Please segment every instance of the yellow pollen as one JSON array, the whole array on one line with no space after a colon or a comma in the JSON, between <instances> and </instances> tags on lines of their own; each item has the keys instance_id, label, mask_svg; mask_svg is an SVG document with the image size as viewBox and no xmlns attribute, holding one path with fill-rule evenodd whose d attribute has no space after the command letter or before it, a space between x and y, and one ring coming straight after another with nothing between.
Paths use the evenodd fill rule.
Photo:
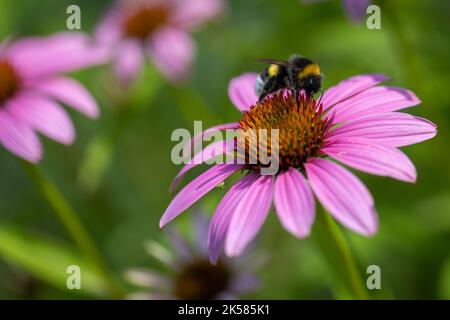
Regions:
<instances>
[{"instance_id":1,"label":"yellow pollen","mask_svg":"<svg viewBox=\"0 0 450 320\"><path fill-rule=\"evenodd\" d=\"M261 129L267 129L267 139L263 134L262 138L267 147L267 156L270 156L272 152L278 152L275 150L271 150L271 129L278 129L278 151L280 168L285 169L290 167L294 167L302 169L305 162L308 158L320 155L320 150L324 141L324 137L328 127L328 120L323 117L322 106L317 107L317 103L314 99L310 99L302 95L296 101L287 93L279 92L252 107L248 112L244 113L242 118L239 122L238 129L242 130L245 140L245 153L246 160L251 159L260 159L259 155L254 155L254 150L258 150L258 146L254 146L255 141L260 144ZM247 165L251 169L259 170L263 165L259 163L255 165ZM250 131L258 137L254 140L250 134L246 133Z\"/></svg>"}]
</instances>

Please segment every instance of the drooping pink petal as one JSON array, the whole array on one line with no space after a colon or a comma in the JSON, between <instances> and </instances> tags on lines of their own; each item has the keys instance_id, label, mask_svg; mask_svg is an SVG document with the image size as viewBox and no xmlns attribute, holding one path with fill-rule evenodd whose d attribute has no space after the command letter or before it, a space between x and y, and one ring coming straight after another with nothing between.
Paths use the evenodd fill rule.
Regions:
<instances>
[{"instance_id":1,"label":"drooping pink petal","mask_svg":"<svg viewBox=\"0 0 450 320\"><path fill-rule=\"evenodd\" d=\"M331 131L326 139L335 141L344 138L357 137L370 139L378 143L395 147L406 146L427 140L432 138L436 135L437 131L436 125L425 119L407 114L396 112L388 112L384 113L380 113L363 116L345 123Z\"/></svg>"},{"instance_id":2,"label":"drooping pink petal","mask_svg":"<svg viewBox=\"0 0 450 320\"><path fill-rule=\"evenodd\" d=\"M315 203L312 192L306 180L300 172L294 168L290 168L289 170L280 172L276 179L274 197L275 211L285 229L298 238L302 238L308 236L315 217Z\"/></svg>"},{"instance_id":3,"label":"drooping pink petal","mask_svg":"<svg viewBox=\"0 0 450 320\"><path fill-rule=\"evenodd\" d=\"M118 78L123 84L127 84L134 80L140 70L141 70L144 63L144 55L143 48L139 41L134 39L127 39L120 42L116 49L116 54L114 64L114 70Z\"/></svg>"},{"instance_id":4,"label":"drooping pink petal","mask_svg":"<svg viewBox=\"0 0 450 320\"><path fill-rule=\"evenodd\" d=\"M349 121L364 116L376 113L382 113L395 111L414 106L421 102L419 98L412 92L408 90L400 88L383 86L373 88L369 89L355 96L354 97L336 105L333 109L336 113L335 118L335 123Z\"/></svg>"},{"instance_id":5,"label":"drooping pink petal","mask_svg":"<svg viewBox=\"0 0 450 320\"><path fill-rule=\"evenodd\" d=\"M215 158L220 155L227 153L229 153L233 150L234 142L229 140L227 141L219 141L212 143L198 153L181 169L172 182L169 191L174 192L179 184L182 180L185 174L193 168L207 161Z\"/></svg>"},{"instance_id":6,"label":"drooping pink petal","mask_svg":"<svg viewBox=\"0 0 450 320\"><path fill-rule=\"evenodd\" d=\"M8 109L15 118L26 123L27 125L43 134L53 140L66 145L72 144L75 138L75 131L72 123L68 115L64 109L55 102L41 95L30 93L23 93L13 101Z\"/></svg>"},{"instance_id":7,"label":"drooping pink petal","mask_svg":"<svg viewBox=\"0 0 450 320\"><path fill-rule=\"evenodd\" d=\"M258 100L255 89L255 85L258 74L256 73L245 73L241 75L232 79L229 84L228 89L228 94L232 102L237 108L239 111L244 112L249 110L251 106L255 105Z\"/></svg>"},{"instance_id":8,"label":"drooping pink petal","mask_svg":"<svg viewBox=\"0 0 450 320\"><path fill-rule=\"evenodd\" d=\"M197 134L195 134L193 138L188 142L187 141L187 145L190 145L191 150L194 150L194 152L198 152L201 150L196 149L196 145L197 143L200 147L202 146L202 142L204 139L208 139L213 136L213 134L220 130L233 129L237 128L238 124L237 122L232 122L234 123L227 123L218 125L208 128L201 132ZM185 144L184 148L188 147Z\"/></svg>"},{"instance_id":9,"label":"drooping pink petal","mask_svg":"<svg viewBox=\"0 0 450 320\"><path fill-rule=\"evenodd\" d=\"M236 208L230 223L225 242L225 251L228 256L236 256L242 253L245 248L253 239L257 234L265 220L269 212L272 201L273 195L274 176L263 175L258 177L257 180L252 183L245 195L240 201Z\"/></svg>"},{"instance_id":10,"label":"drooping pink petal","mask_svg":"<svg viewBox=\"0 0 450 320\"><path fill-rule=\"evenodd\" d=\"M173 248L175 249L177 258L182 261L187 261L191 260L194 256L194 251L180 234L177 230L169 229L167 232L168 236Z\"/></svg>"},{"instance_id":11,"label":"drooping pink petal","mask_svg":"<svg viewBox=\"0 0 450 320\"><path fill-rule=\"evenodd\" d=\"M212 167L185 186L174 198L164 213L160 221L160 228L164 227L169 222L189 207L212 189L218 185L229 176L242 167L241 165L225 164L221 164Z\"/></svg>"},{"instance_id":12,"label":"drooping pink petal","mask_svg":"<svg viewBox=\"0 0 450 320\"><path fill-rule=\"evenodd\" d=\"M89 91L78 82L69 78L61 77L51 77L53 78L43 79L28 82L26 87L36 90L52 97L69 106L70 106L91 118L97 118L99 115L99 108L95 100L92 96Z\"/></svg>"},{"instance_id":13,"label":"drooping pink petal","mask_svg":"<svg viewBox=\"0 0 450 320\"><path fill-rule=\"evenodd\" d=\"M378 224L377 217L372 196L362 182L355 176L347 170L340 166L328 160L320 158L314 158L305 164L306 172L312 188L315 194L327 211L337 220L349 229L364 235L369 236L376 233Z\"/></svg>"},{"instance_id":14,"label":"drooping pink petal","mask_svg":"<svg viewBox=\"0 0 450 320\"><path fill-rule=\"evenodd\" d=\"M239 275L233 279L230 285L230 289L238 294L243 294L251 292L261 287L261 282L258 277L255 276L251 274L245 273Z\"/></svg>"},{"instance_id":15,"label":"drooping pink petal","mask_svg":"<svg viewBox=\"0 0 450 320\"><path fill-rule=\"evenodd\" d=\"M417 175L416 170L413 164L407 156L399 150L393 147L385 146L367 139L359 138L343 138L332 142L327 146L322 149L322 152L334 158L347 165L362 171L373 174L383 176L388 176L406 182L415 182Z\"/></svg>"},{"instance_id":16,"label":"drooping pink petal","mask_svg":"<svg viewBox=\"0 0 450 320\"><path fill-rule=\"evenodd\" d=\"M6 49L6 55L11 59L19 63L35 62L45 56L52 56L63 51L70 50L76 50L83 46L89 42L89 37L85 34L78 32L63 32L45 37L26 37L10 43Z\"/></svg>"},{"instance_id":17,"label":"drooping pink petal","mask_svg":"<svg viewBox=\"0 0 450 320\"><path fill-rule=\"evenodd\" d=\"M253 173L244 177L234 184L222 199L217 207L209 225L208 236L208 246L210 261L215 264L217 262L224 244L231 220L236 207L251 185L258 178L257 174Z\"/></svg>"},{"instance_id":18,"label":"drooping pink petal","mask_svg":"<svg viewBox=\"0 0 450 320\"><path fill-rule=\"evenodd\" d=\"M170 81L177 82L184 80L189 73L194 57L196 48L192 38L186 31L179 29L166 27L156 31L151 38L148 47L149 54L155 65Z\"/></svg>"},{"instance_id":19,"label":"drooping pink petal","mask_svg":"<svg viewBox=\"0 0 450 320\"><path fill-rule=\"evenodd\" d=\"M106 63L109 58L109 52L104 48L92 44L90 38L85 34L73 32L65 32L44 38L28 38L18 41L10 46L7 52L7 57L19 71L21 75L28 79L36 78L53 74L72 71L88 66Z\"/></svg>"},{"instance_id":20,"label":"drooping pink petal","mask_svg":"<svg viewBox=\"0 0 450 320\"><path fill-rule=\"evenodd\" d=\"M115 6L106 13L97 26L94 35L95 41L101 45L112 46L118 42L122 37L122 30L121 26L123 14L122 10L117 6Z\"/></svg>"},{"instance_id":21,"label":"drooping pink petal","mask_svg":"<svg viewBox=\"0 0 450 320\"><path fill-rule=\"evenodd\" d=\"M369 74L367 75L360 75L354 76L342 81L336 85L326 90L323 95L322 100L324 110L328 109L334 105L351 97L358 93L362 92L388 79L385 75L379 74Z\"/></svg>"},{"instance_id":22,"label":"drooping pink petal","mask_svg":"<svg viewBox=\"0 0 450 320\"><path fill-rule=\"evenodd\" d=\"M344 0L343 3L348 16L353 21L358 22L362 22L366 14L366 10L367 8L370 4L370 0Z\"/></svg>"},{"instance_id":23,"label":"drooping pink petal","mask_svg":"<svg viewBox=\"0 0 450 320\"><path fill-rule=\"evenodd\" d=\"M141 268L133 268L126 270L125 275L126 279L131 283L138 286L151 288L154 289L154 288L169 287L171 284L169 278L163 274L159 272L153 270Z\"/></svg>"},{"instance_id":24,"label":"drooping pink petal","mask_svg":"<svg viewBox=\"0 0 450 320\"><path fill-rule=\"evenodd\" d=\"M207 241L208 235L209 224L208 221L209 219L203 214L200 213L196 214L194 218L195 232L195 240L194 244L196 248L197 254L202 254L200 255L206 256L208 253Z\"/></svg>"},{"instance_id":25,"label":"drooping pink petal","mask_svg":"<svg viewBox=\"0 0 450 320\"><path fill-rule=\"evenodd\" d=\"M196 0L192 1L182 0L175 0L175 10L171 18L172 22L178 26L184 28L189 28L197 26L202 23L213 18L214 17L224 10L224 1L220 0Z\"/></svg>"},{"instance_id":26,"label":"drooping pink petal","mask_svg":"<svg viewBox=\"0 0 450 320\"><path fill-rule=\"evenodd\" d=\"M36 163L40 161L42 157L42 146L35 132L28 126L14 117L4 110L0 110L0 143L8 150L15 155L32 163Z\"/></svg>"}]
</instances>

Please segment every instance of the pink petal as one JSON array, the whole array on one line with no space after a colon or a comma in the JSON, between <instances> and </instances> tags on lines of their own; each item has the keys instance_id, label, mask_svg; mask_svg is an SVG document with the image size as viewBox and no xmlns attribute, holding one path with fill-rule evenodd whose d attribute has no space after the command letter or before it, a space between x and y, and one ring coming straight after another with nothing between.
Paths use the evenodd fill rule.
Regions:
<instances>
[{"instance_id":1,"label":"pink petal","mask_svg":"<svg viewBox=\"0 0 450 320\"><path fill-rule=\"evenodd\" d=\"M77 49L89 41L89 37L85 34L78 32L63 32L47 37L30 37L22 38L14 42L9 43L7 47L6 54L12 59L20 63L25 63L31 60L34 62L36 61L32 59L37 59L57 53L61 52L61 50L70 50Z\"/></svg>"},{"instance_id":2,"label":"pink petal","mask_svg":"<svg viewBox=\"0 0 450 320\"><path fill-rule=\"evenodd\" d=\"M217 207L210 223L208 233L208 246L210 261L215 264L217 262L224 244L231 220L236 207L249 189L250 185L259 177L257 174L253 173L244 177L232 186L223 198Z\"/></svg>"},{"instance_id":3,"label":"pink petal","mask_svg":"<svg viewBox=\"0 0 450 320\"><path fill-rule=\"evenodd\" d=\"M387 77L381 74L369 74L367 75L360 75L354 76L342 81L336 85L326 90L323 95L322 100L323 105L325 110L336 104L349 98L356 94L368 89L388 79Z\"/></svg>"},{"instance_id":4,"label":"pink petal","mask_svg":"<svg viewBox=\"0 0 450 320\"><path fill-rule=\"evenodd\" d=\"M184 80L188 74L195 55L195 45L190 34L180 29L172 28L167 28L169 27L157 31L153 34L148 48L149 54L158 69L172 82L178 82Z\"/></svg>"},{"instance_id":5,"label":"pink petal","mask_svg":"<svg viewBox=\"0 0 450 320\"><path fill-rule=\"evenodd\" d=\"M208 217L202 213L197 213L194 217L194 222L195 228L194 226L195 234L195 240L194 244L196 248L198 254L201 254L206 256L208 252L207 247L208 232L209 224L209 217Z\"/></svg>"},{"instance_id":6,"label":"pink petal","mask_svg":"<svg viewBox=\"0 0 450 320\"><path fill-rule=\"evenodd\" d=\"M238 294L242 294L249 293L256 290L261 287L261 282L257 276L247 273L243 273L238 275L233 279L231 280L230 289L234 292Z\"/></svg>"},{"instance_id":7,"label":"pink petal","mask_svg":"<svg viewBox=\"0 0 450 320\"><path fill-rule=\"evenodd\" d=\"M334 158L347 165L367 173L383 176L388 176L406 182L415 182L417 175L414 165L406 155L400 151L392 147L384 146L371 140L359 138L343 138L330 143L330 145L323 148L322 152Z\"/></svg>"},{"instance_id":8,"label":"pink petal","mask_svg":"<svg viewBox=\"0 0 450 320\"><path fill-rule=\"evenodd\" d=\"M99 115L99 109L95 100L86 88L84 87L78 82L69 78L59 77L55 77L47 79L43 79L39 81L32 81L27 84L27 87L37 90L56 99L65 104L72 107L91 118L97 118Z\"/></svg>"},{"instance_id":9,"label":"pink petal","mask_svg":"<svg viewBox=\"0 0 450 320\"><path fill-rule=\"evenodd\" d=\"M244 196L236 207L230 223L225 242L225 251L228 256L237 256L241 254L245 248L253 239L259 231L269 212L272 201L273 194L274 176L269 176L259 176L256 181L253 182Z\"/></svg>"},{"instance_id":10,"label":"pink petal","mask_svg":"<svg viewBox=\"0 0 450 320\"><path fill-rule=\"evenodd\" d=\"M343 102L338 104L332 109L336 111L335 119L335 123L352 120L360 117L376 113L382 113L396 111L405 108L417 105L422 101L411 91L400 88L393 87L379 86L365 91Z\"/></svg>"},{"instance_id":11,"label":"pink petal","mask_svg":"<svg viewBox=\"0 0 450 320\"><path fill-rule=\"evenodd\" d=\"M175 249L178 260L187 261L191 260L194 256L194 253L192 249L189 245L177 230L172 229L168 229L167 232L168 236L173 248Z\"/></svg>"},{"instance_id":12,"label":"pink petal","mask_svg":"<svg viewBox=\"0 0 450 320\"><path fill-rule=\"evenodd\" d=\"M98 24L94 33L94 37L97 42L103 45L113 45L119 41L122 37L122 29L121 27L123 12L119 7L115 6L111 9L104 15L99 24Z\"/></svg>"},{"instance_id":13,"label":"pink petal","mask_svg":"<svg viewBox=\"0 0 450 320\"><path fill-rule=\"evenodd\" d=\"M144 54L143 49L141 45L137 40L132 39L128 39L122 41L117 47L116 51L116 55L114 63L114 70L118 78L123 84L127 84L133 80L134 80L138 73L142 69L144 62Z\"/></svg>"},{"instance_id":14,"label":"pink petal","mask_svg":"<svg viewBox=\"0 0 450 320\"><path fill-rule=\"evenodd\" d=\"M190 144L191 150L198 151L196 150L195 150L195 146L197 143L200 147L202 142L202 141L208 137L211 137L213 133L214 133L220 130L230 129L234 129L238 127L238 123L234 122L232 123L227 123L214 126L207 129L194 136L184 147L186 147L186 145Z\"/></svg>"},{"instance_id":15,"label":"pink petal","mask_svg":"<svg viewBox=\"0 0 450 320\"><path fill-rule=\"evenodd\" d=\"M241 165L222 164L214 166L202 174L187 185L176 195L164 213L160 221L160 228L164 227L169 222L175 218L194 203L219 184L229 176L242 167Z\"/></svg>"},{"instance_id":16,"label":"pink petal","mask_svg":"<svg viewBox=\"0 0 450 320\"><path fill-rule=\"evenodd\" d=\"M368 236L375 234L377 230L377 217L372 197L367 189L359 179L347 170L340 166L328 160L319 158L314 158L304 165L313 191L327 211L338 221L350 229L361 234Z\"/></svg>"},{"instance_id":17,"label":"pink petal","mask_svg":"<svg viewBox=\"0 0 450 320\"><path fill-rule=\"evenodd\" d=\"M66 145L72 144L75 138L75 133L73 125L68 115L64 109L52 100L37 94L28 93L28 94L23 93L14 100L9 110L15 117L21 121L23 121L32 128L42 133L51 139Z\"/></svg>"},{"instance_id":18,"label":"pink petal","mask_svg":"<svg viewBox=\"0 0 450 320\"><path fill-rule=\"evenodd\" d=\"M31 128L9 114L4 110L0 110L0 143L8 150L15 155L32 163L36 163L40 161L42 157L42 146L37 136Z\"/></svg>"},{"instance_id":19,"label":"pink petal","mask_svg":"<svg viewBox=\"0 0 450 320\"><path fill-rule=\"evenodd\" d=\"M232 102L237 108L239 111L244 112L249 110L251 106L255 105L258 100L255 89L255 85L258 74L256 73L245 73L241 75L232 79L229 84L228 89L228 94Z\"/></svg>"},{"instance_id":20,"label":"pink petal","mask_svg":"<svg viewBox=\"0 0 450 320\"><path fill-rule=\"evenodd\" d=\"M46 38L27 38L12 44L7 52L7 56L14 65L19 71L19 73L27 79L50 75L52 74L72 71L93 65L106 63L109 58L109 52L104 48L97 47L91 44L91 38L84 34L73 32L60 33Z\"/></svg>"},{"instance_id":21,"label":"pink petal","mask_svg":"<svg viewBox=\"0 0 450 320\"><path fill-rule=\"evenodd\" d=\"M169 191L174 192L179 184L182 180L185 174L193 168L201 164L222 154L229 153L233 149L234 145L234 141L218 141L211 144L198 153L191 159L189 163L184 166L179 172L172 182Z\"/></svg>"},{"instance_id":22,"label":"pink petal","mask_svg":"<svg viewBox=\"0 0 450 320\"><path fill-rule=\"evenodd\" d=\"M436 125L425 119L407 114L395 112L388 112L369 115L358 118L345 123L330 132L326 140L338 140L342 138L358 137L370 139L382 144L397 147L409 145L424 141L432 138L436 135L437 131Z\"/></svg>"},{"instance_id":23,"label":"pink petal","mask_svg":"<svg viewBox=\"0 0 450 320\"><path fill-rule=\"evenodd\" d=\"M211 19L220 13L225 8L224 1L220 0L177 0L172 18L173 23L181 27L186 28L194 27L206 21Z\"/></svg>"},{"instance_id":24,"label":"pink petal","mask_svg":"<svg viewBox=\"0 0 450 320\"><path fill-rule=\"evenodd\" d=\"M306 180L300 172L293 168L288 169L290 170L280 172L276 179L274 196L275 210L284 228L298 238L302 238L308 236L315 217L315 203L312 192Z\"/></svg>"}]
</instances>

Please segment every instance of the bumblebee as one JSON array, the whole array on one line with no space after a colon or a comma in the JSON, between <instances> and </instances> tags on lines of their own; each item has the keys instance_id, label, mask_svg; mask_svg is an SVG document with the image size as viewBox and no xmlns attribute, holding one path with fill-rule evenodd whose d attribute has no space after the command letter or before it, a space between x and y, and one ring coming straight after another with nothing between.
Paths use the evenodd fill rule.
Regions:
<instances>
[{"instance_id":1,"label":"bumblebee","mask_svg":"<svg viewBox=\"0 0 450 320\"><path fill-rule=\"evenodd\" d=\"M292 55L288 61L271 59L260 59L259 62L264 62L269 63L269 66L265 68L263 72L261 72L256 81L255 88L256 92L259 97L259 102L262 102L266 96L281 89L291 89L293 97L298 97L299 91L304 90L307 96L311 97L319 91L320 91L322 84L322 76L318 64L309 59L302 57L299 55Z\"/></svg>"}]
</instances>

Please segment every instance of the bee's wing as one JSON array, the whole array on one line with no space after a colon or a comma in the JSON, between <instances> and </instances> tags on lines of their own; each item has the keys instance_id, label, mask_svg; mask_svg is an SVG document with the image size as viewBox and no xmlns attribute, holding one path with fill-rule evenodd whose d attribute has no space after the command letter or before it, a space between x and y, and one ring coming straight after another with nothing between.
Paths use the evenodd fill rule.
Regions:
<instances>
[{"instance_id":1,"label":"bee's wing","mask_svg":"<svg viewBox=\"0 0 450 320\"><path fill-rule=\"evenodd\" d=\"M288 62L288 61L272 59L258 59L257 62L260 62L273 64L285 67L288 67L292 65Z\"/></svg>"}]
</instances>

